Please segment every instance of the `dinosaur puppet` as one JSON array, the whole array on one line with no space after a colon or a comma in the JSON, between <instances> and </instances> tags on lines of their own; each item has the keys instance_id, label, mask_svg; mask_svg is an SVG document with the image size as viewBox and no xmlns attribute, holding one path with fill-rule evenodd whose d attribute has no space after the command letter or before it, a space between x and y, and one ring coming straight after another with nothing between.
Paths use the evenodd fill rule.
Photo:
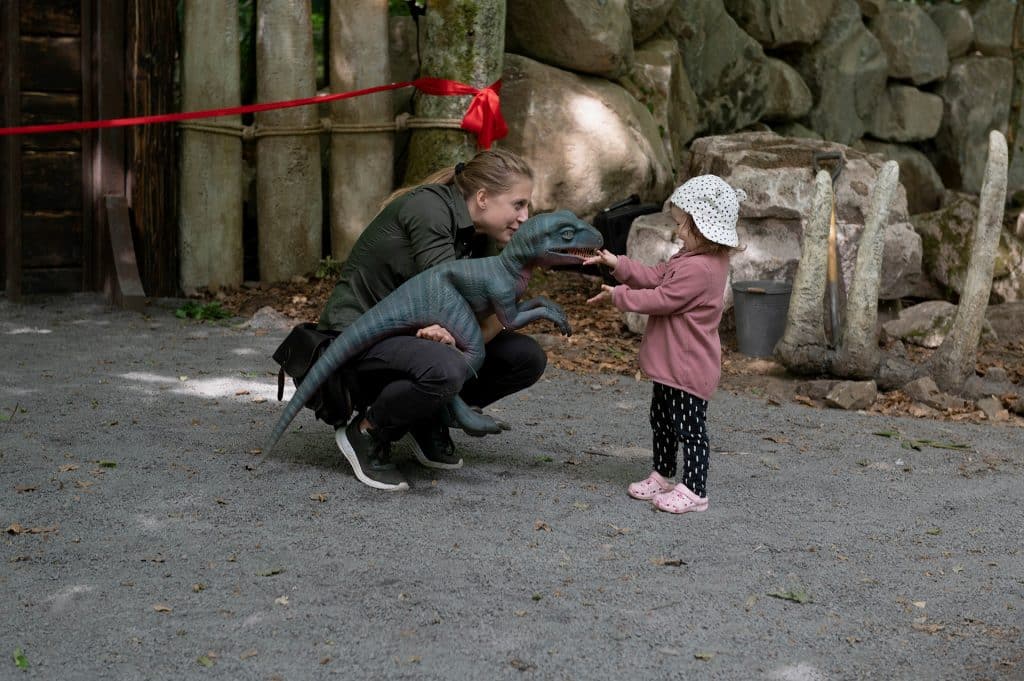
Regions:
<instances>
[{"instance_id":1,"label":"dinosaur puppet","mask_svg":"<svg viewBox=\"0 0 1024 681\"><path fill-rule=\"evenodd\" d=\"M329 376L358 354L385 338L414 333L419 329L438 323L450 332L474 373L482 366L485 355L485 343L478 320L494 313L505 329L516 330L537 319L548 319L557 325L564 335L571 335L571 329L564 311L555 303L543 297L519 301L527 286L532 270L538 266L578 265L604 243L600 233L568 210L535 216L523 223L499 255L485 258L456 260L435 266L411 278L361 316L331 343L297 388L273 429L264 450L269 453L297 414ZM500 432L499 425L490 417L472 409L457 395L449 404L456 425L474 435Z\"/></svg>"}]
</instances>

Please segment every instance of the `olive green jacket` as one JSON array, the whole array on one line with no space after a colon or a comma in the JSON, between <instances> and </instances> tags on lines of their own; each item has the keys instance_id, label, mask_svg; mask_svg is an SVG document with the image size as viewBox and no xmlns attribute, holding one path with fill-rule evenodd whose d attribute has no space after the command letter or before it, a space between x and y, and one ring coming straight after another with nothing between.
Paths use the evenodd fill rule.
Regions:
<instances>
[{"instance_id":1,"label":"olive green jacket","mask_svg":"<svg viewBox=\"0 0 1024 681\"><path fill-rule=\"evenodd\" d=\"M460 258L480 255L486 244L475 238L475 229L465 200L453 186L439 185L422 185L399 197L383 208L360 235L343 267L336 285L320 317L319 328L341 330L411 277L437 264Z\"/></svg>"}]
</instances>

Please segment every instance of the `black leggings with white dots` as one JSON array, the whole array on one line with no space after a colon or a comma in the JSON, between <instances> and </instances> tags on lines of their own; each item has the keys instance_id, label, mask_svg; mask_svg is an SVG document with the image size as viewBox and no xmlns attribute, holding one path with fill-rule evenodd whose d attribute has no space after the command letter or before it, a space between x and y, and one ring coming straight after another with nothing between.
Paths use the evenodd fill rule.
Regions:
<instances>
[{"instance_id":1,"label":"black leggings with white dots","mask_svg":"<svg viewBox=\"0 0 1024 681\"><path fill-rule=\"evenodd\" d=\"M709 460L709 441L706 424L707 401L682 390L654 382L650 414L653 437L654 470L666 478L674 477L677 469L677 454L679 443L683 445L683 457L680 481L701 498L706 496L706 484Z\"/></svg>"}]
</instances>

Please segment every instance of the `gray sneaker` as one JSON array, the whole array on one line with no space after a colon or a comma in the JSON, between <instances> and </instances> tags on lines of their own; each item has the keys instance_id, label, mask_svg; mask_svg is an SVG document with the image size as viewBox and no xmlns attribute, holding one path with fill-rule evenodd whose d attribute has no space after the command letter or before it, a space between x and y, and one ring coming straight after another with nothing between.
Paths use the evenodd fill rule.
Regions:
<instances>
[{"instance_id":1,"label":"gray sneaker","mask_svg":"<svg viewBox=\"0 0 1024 681\"><path fill-rule=\"evenodd\" d=\"M357 478L366 485L378 489L390 491L408 490L408 484L399 470L390 460L390 443L375 435L373 431L364 433L358 428L362 418L358 416L345 428L337 428L336 433L336 442L351 466Z\"/></svg>"},{"instance_id":2,"label":"gray sneaker","mask_svg":"<svg viewBox=\"0 0 1024 681\"><path fill-rule=\"evenodd\" d=\"M422 424L410 430L413 453L420 464L426 467L440 469L460 469L463 465L463 459L458 456L447 426L438 421Z\"/></svg>"}]
</instances>

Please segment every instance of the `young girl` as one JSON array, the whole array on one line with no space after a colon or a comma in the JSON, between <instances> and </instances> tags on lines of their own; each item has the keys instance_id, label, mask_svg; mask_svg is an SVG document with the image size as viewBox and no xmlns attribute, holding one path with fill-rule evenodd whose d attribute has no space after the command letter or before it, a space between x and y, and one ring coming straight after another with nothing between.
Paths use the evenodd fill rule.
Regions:
<instances>
[{"instance_id":1,"label":"young girl","mask_svg":"<svg viewBox=\"0 0 1024 681\"><path fill-rule=\"evenodd\" d=\"M640 366L654 382L650 418L653 434L654 469L646 479L630 484L627 492L635 499L650 500L657 509L675 513L706 510L709 504L706 492L709 446L706 424L706 408L720 377L721 350L718 332L729 269L729 257L738 247L737 224L739 203L746 195L712 174L690 178L670 195L671 213L678 226L676 234L685 246L666 262L651 268L603 249L584 264L605 264L623 285L613 287L602 284L602 291L587 302L610 300L618 309L650 315L639 353ZM677 449L682 442L683 458L679 484L671 482L677 471Z\"/></svg>"}]
</instances>

